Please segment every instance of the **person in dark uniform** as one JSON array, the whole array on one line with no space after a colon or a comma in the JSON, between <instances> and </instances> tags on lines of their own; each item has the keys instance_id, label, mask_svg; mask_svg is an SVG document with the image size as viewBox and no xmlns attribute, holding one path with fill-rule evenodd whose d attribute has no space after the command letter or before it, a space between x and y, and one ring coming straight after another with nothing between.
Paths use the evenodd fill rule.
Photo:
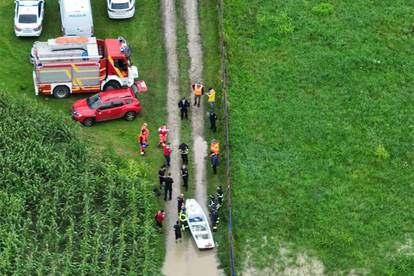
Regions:
<instances>
[{"instance_id":1,"label":"person in dark uniform","mask_svg":"<svg viewBox=\"0 0 414 276\"><path fill-rule=\"evenodd\" d=\"M164 180L164 201L168 200L167 199L167 193L170 201L172 198L172 185L174 182L171 176L171 173L168 173L168 175Z\"/></svg>"},{"instance_id":2,"label":"person in dark uniform","mask_svg":"<svg viewBox=\"0 0 414 276\"><path fill-rule=\"evenodd\" d=\"M215 112L209 112L209 116L210 124L211 127L209 128L214 132L218 131L217 130L216 125L217 116Z\"/></svg>"},{"instance_id":3,"label":"person in dark uniform","mask_svg":"<svg viewBox=\"0 0 414 276\"><path fill-rule=\"evenodd\" d=\"M158 172L159 179L160 189L161 190L162 190L165 176L166 171L166 167L167 166L163 165Z\"/></svg>"},{"instance_id":4,"label":"person in dark uniform","mask_svg":"<svg viewBox=\"0 0 414 276\"><path fill-rule=\"evenodd\" d=\"M180 225L179 221L176 221L176 224L174 225L175 237L176 243L178 239L179 240L180 240L181 243L182 234Z\"/></svg>"},{"instance_id":5,"label":"person in dark uniform","mask_svg":"<svg viewBox=\"0 0 414 276\"><path fill-rule=\"evenodd\" d=\"M183 143L179 146L179 151L181 155L183 164L188 164L188 160L189 146L187 144Z\"/></svg>"},{"instance_id":6,"label":"person in dark uniform","mask_svg":"<svg viewBox=\"0 0 414 276\"><path fill-rule=\"evenodd\" d=\"M217 174L217 166L219 162L219 155L215 153L212 153L210 156L211 165L213 169L214 174Z\"/></svg>"},{"instance_id":7,"label":"person in dark uniform","mask_svg":"<svg viewBox=\"0 0 414 276\"><path fill-rule=\"evenodd\" d=\"M178 213L179 213L184 205L185 200L184 198L184 194L179 194L181 195L177 197L177 207Z\"/></svg>"},{"instance_id":8,"label":"person in dark uniform","mask_svg":"<svg viewBox=\"0 0 414 276\"><path fill-rule=\"evenodd\" d=\"M218 186L216 190L216 197L218 201L218 203L221 207L223 205L224 193L224 192L221 186Z\"/></svg>"},{"instance_id":9,"label":"person in dark uniform","mask_svg":"<svg viewBox=\"0 0 414 276\"><path fill-rule=\"evenodd\" d=\"M217 228L219 221L219 217L218 210L215 208L213 208L210 213L212 226L214 232L215 231L217 230Z\"/></svg>"},{"instance_id":10,"label":"person in dark uniform","mask_svg":"<svg viewBox=\"0 0 414 276\"><path fill-rule=\"evenodd\" d=\"M188 169L186 165L182 165L181 171L181 175L183 179L183 185L185 189L186 193L188 190Z\"/></svg>"},{"instance_id":11,"label":"person in dark uniform","mask_svg":"<svg viewBox=\"0 0 414 276\"><path fill-rule=\"evenodd\" d=\"M188 119L188 109L190 106L190 104L188 100L184 97L178 102L178 108L179 106L181 116L181 120L186 119Z\"/></svg>"}]
</instances>

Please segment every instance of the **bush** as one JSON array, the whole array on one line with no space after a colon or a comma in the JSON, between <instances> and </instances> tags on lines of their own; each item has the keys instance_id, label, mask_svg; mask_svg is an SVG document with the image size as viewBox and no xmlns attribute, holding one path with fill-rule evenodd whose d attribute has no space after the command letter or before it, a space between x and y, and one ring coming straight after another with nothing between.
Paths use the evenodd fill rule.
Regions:
<instances>
[{"instance_id":1,"label":"bush","mask_svg":"<svg viewBox=\"0 0 414 276\"><path fill-rule=\"evenodd\" d=\"M283 12L277 15L265 13L259 13L256 18L258 24L261 28L263 33L264 32L269 36L278 36L278 37L290 34L294 31L294 27L291 18L285 13Z\"/></svg>"},{"instance_id":2,"label":"bush","mask_svg":"<svg viewBox=\"0 0 414 276\"><path fill-rule=\"evenodd\" d=\"M381 159L386 160L389 158L389 154L388 152L382 144L381 144L379 145L378 145L375 151L375 155L379 158Z\"/></svg>"},{"instance_id":3,"label":"bush","mask_svg":"<svg viewBox=\"0 0 414 276\"><path fill-rule=\"evenodd\" d=\"M334 10L334 6L332 4L328 3L321 3L317 5L316 5L312 8L312 12L318 15L320 15L324 16L332 14Z\"/></svg>"}]
</instances>

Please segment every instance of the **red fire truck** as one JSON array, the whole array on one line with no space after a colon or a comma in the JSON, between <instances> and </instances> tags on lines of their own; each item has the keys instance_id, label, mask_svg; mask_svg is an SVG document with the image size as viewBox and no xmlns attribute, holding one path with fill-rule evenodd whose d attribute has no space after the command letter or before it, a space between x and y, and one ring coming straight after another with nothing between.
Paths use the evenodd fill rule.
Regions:
<instances>
[{"instance_id":1,"label":"red fire truck","mask_svg":"<svg viewBox=\"0 0 414 276\"><path fill-rule=\"evenodd\" d=\"M36 96L40 93L53 96L60 99L76 93L91 93L111 89L123 87L133 87L134 91L141 90L146 90L144 81L134 83L138 76L138 70L136 66L132 66L130 59L131 51L125 39L121 37L117 39L97 39L94 37L60 37L55 39L50 39L46 42L35 42L31 52L31 61L34 65L33 77Z\"/></svg>"}]
</instances>

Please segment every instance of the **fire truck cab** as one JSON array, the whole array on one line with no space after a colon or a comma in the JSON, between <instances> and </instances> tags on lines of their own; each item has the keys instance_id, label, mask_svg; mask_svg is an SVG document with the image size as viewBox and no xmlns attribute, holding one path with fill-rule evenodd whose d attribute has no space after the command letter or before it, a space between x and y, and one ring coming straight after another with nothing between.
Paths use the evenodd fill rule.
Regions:
<instances>
[{"instance_id":1,"label":"fire truck cab","mask_svg":"<svg viewBox=\"0 0 414 276\"><path fill-rule=\"evenodd\" d=\"M131 51L125 39L121 37L117 39L97 39L94 37L60 37L55 39L50 39L46 42L35 42L31 52L31 61L34 65L33 76L35 91L36 95L40 94L51 95L60 99L69 96L70 94L85 93L93 93L105 90L123 87L132 87L137 90L134 80L138 78L138 70L136 66L132 66L130 59Z\"/></svg>"}]
</instances>

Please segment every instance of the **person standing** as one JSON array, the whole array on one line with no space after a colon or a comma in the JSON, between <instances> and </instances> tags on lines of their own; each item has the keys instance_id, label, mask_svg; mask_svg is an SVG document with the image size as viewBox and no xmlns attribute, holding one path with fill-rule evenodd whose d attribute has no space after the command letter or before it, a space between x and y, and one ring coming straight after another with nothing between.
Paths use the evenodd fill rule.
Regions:
<instances>
[{"instance_id":1,"label":"person standing","mask_svg":"<svg viewBox=\"0 0 414 276\"><path fill-rule=\"evenodd\" d=\"M168 175L164 180L164 201L166 201L167 199L167 193L168 195L168 200L170 200L172 199L172 186L174 182L171 176L171 173L168 173Z\"/></svg>"},{"instance_id":2,"label":"person standing","mask_svg":"<svg viewBox=\"0 0 414 276\"><path fill-rule=\"evenodd\" d=\"M183 206L179 214L179 221L183 232L184 231L188 228L188 214L186 209L185 206Z\"/></svg>"},{"instance_id":3,"label":"person standing","mask_svg":"<svg viewBox=\"0 0 414 276\"><path fill-rule=\"evenodd\" d=\"M188 160L189 146L187 144L183 143L179 146L179 151L181 155L183 164L188 164Z\"/></svg>"},{"instance_id":4,"label":"person standing","mask_svg":"<svg viewBox=\"0 0 414 276\"><path fill-rule=\"evenodd\" d=\"M140 148L140 155L143 156L144 156L145 152L145 149L147 145L147 141L145 139L144 131L142 130L140 135L138 137L138 141Z\"/></svg>"},{"instance_id":5,"label":"person standing","mask_svg":"<svg viewBox=\"0 0 414 276\"><path fill-rule=\"evenodd\" d=\"M213 153L210 155L211 165L213 169L214 174L217 174L217 166L219 162L219 154Z\"/></svg>"},{"instance_id":6,"label":"person standing","mask_svg":"<svg viewBox=\"0 0 414 276\"><path fill-rule=\"evenodd\" d=\"M144 136L144 137L147 142L148 145L149 133L149 131L147 123L143 123L143 125L141 127L141 132Z\"/></svg>"},{"instance_id":7,"label":"person standing","mask_svg":"<svg viewBox=\"0 0 414 276\"><path fill-rule=\"evenodd\" d=\"M213 153L217 154L218 156L220 148L219 142L215 139L214 138L211 142L210 147L210 152Z\"/></svg>"},{"instance_id":8,"label":"person standing","mask_svg":"<svg viewBox=\"0 0 414 276\"><path fill-rule=\"evenodd\" d=\"M181 195L177 197L177 212L179 213L182 208L184 205L185 200L184 198L184 194L179 194Z\"/></svg>"},{"instance_id":9,"label":"person standing","mask_svg":"<svg viewBox=\"0 0 414 276\"><path fill-rule=\"evenodd\" d=\"M224 196L224 192L222 188L222 186L218 186L216 190L216 197L218 201L218 203L220 206L220 208L223 204Z\"/></svg>"},{"instance_id":10,"label":"person standing","mask_svg":"<svg viewBox=\"0 0 414 276\"><path fill-rule=\"evenodd\" d=\"M208 98L208 102L210 106L210 111L214 111L215 104L216 92L213 88L209 88L207 94Z\"/></svg>"},{"instance_id":11,"label":"person standing","mask_svg":"<svg viewBox=\"0 0 414 276\"><path fill-rule=\"evenodd\" d=\"M210 213L211 220L213 231L216 231L217 229L217 228L219 221L219 214L217 209L216 208L212 208L211 212Z\"/></svg>"},{"instance_id":12,"label":"person standing","mask_svg":"<svg viewBox=\"0 0 414 276\"><path fill-rule=\"evenodd\" d=\"M181 120L186 119L188 119L188 109L190 106L190 104L188 100L184 97L178 102L178 108L179 106L181 116Z\"/></svg>"},{"instance_id":13,"label":"person standing","mask_svg":"<svg viewBox=\"0 0 414 276\"><path fill-rule=\"evenodd\" d=\"M162 190L164 182L165 175L166 171L166 167L167 166L163 165L158 172L159 179L160 189L161 190Z\"/></svg>"},{"instance_id":14,"label":"person standing","mask_svg":"<svg viewBox=\"0 0 414 276\"><path fill-rule=\"evenodd\" d=\"M163 154L166 160L166 163L167 167L170 167L170 163L172 150L170 146L170 143L164 143L163 146Z\"/></svg>"},{"instance_id":15,"label":"person standing","mask_svg":"<svg viewBox=\"0 0 414 276\"><path fill-rule=\"evenodd\" d=\"M162 224L165 218L165 214L164 210L160 210L156 213L155 217L156 225L160 228L158 229L162 229Z\"/></svg>"},{"instance_id":16,"label":"person standing","mask_svg":"<svg viewBox=\"0 0 414 276\"><path fill-rule=\"evenodd\" d=\"M162 145L167 142L167 138L169 130L166 124L164 124L158 129L159 135L159 145Z\"/></svg>"},{"instance_id":17,"label":"person standing","mask_svg":"<svg viewBox=\"0 0 414 276\"><path fill-rule=\"evenodd\" d=\"M216 124L217 116L215 112L211 111L209 112L210 128L213 132L216 132L217 131Z\"/></svg>"},{"instance_id":18,"label":"person standing","mask_svg":"<svg viewBox=\"0 0 414 276\"><path fill-rule=\"evenodd\" d=\"M181 175L183 179L183 186L184 186L186 193L188 190L188 169L186 165L184 164L183 163L181 170Z\"/></svg>"},{"instance_id":19,"label":"person standing","mask_svg":"<svg viewBox=\"0 0 414 276\"><path fill-rule=\"evenodd\" d=\"M192 85L192 89L194 94L194 107L196 104L199 108L200 107L201 97L204 93L204 88L202 84L198 82L196 82L196 83Z\"/></svg>"},{"instance_id":20,"label":"person standing","mask_svg":"<svg viewBox=\"0 0 414 276\"><path fill-rule=\"evenodd\" d=\"M181 228L179 222L180 221L176 221L176 224L174 225L175 239L177 243L177 240L180 240L181 243L182 234L181 232Z\"/></svg>"}]
</instances>

